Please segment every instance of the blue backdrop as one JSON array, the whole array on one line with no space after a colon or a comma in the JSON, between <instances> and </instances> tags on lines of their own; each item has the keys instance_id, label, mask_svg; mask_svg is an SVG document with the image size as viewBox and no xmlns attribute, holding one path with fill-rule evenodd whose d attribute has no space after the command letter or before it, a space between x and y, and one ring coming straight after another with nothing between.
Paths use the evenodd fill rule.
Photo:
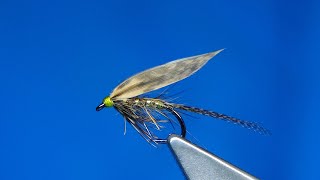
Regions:
<instances>
[{"instance_id":1,"label":"blue backdrop","mask_svg":"<svg viewBox=\"0 0 320 180\"><path fill-rule=\"evenodd\" d=\"M214 110L248 120L262 122L264 126L272 130L273 136L263 136L246 129L206 117L199 119L185 117L191 140L247 171L263 179L320 179L317 164L319 160L319 107L318 103L320 90L319 77L320 5L319 1L258 1L254 0L246 1L224 0L173 1L169 0L159 1L124 0L114 1L59 1L49 2L33 0L29 1L17 1L1 0L0 5L0 78L1 82L0 133L0 179L78 179L184 179L166 145L155 148L147 144L130 126L127 130L127 136L123 136L123 118L113 109L105 109L98 113L94 109L101 101L121 81L140 71L175 59L204 53L223 48L228 48L217 56L196 74L174 87L174 91L184 90L179 100L184 103Z\"/></svg>"}]
</instances>

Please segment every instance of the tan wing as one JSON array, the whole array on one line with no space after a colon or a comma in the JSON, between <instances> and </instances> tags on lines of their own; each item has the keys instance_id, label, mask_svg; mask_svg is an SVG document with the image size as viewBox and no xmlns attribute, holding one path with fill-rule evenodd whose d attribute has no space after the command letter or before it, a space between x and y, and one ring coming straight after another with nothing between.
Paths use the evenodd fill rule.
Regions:
<instances>
[{"instance_id":1,"label":"tan wing","mask_svg":"<svg viewBox=\"0 0 320 180\"><path fill-rule=\"evenodd\" d=\"M114 89L110 96L112 100L120 99L124 99L133 97L164 87L181 80L188 77L200 69L204 65L213 57L223 50L223 49L217 51L205 54L185 58L176 60L144 71L137 74L131 77L123 82Z\"/></svg>"}]
</instances>

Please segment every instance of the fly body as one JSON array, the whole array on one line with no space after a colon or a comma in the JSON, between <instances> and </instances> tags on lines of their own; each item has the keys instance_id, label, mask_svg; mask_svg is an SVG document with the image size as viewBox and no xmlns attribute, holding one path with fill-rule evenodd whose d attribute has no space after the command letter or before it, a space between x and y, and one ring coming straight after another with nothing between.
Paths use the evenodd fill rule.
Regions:
<instances>
[{"instance_id":1,"label":"fly body","mask_svg":"<svg viewBox=\"0 0 320 180\"><path fill-rule=\"evenodd\" d=\"M124 103L127 103L128 106L132 106L134 107L138 106L143 107L156 109L160 109L169 108L170 104L169 104L163 100L159 99L147 98L134 97L136 98L131 98L124 100L123 104Z\"/></svg>"}]
</instances>

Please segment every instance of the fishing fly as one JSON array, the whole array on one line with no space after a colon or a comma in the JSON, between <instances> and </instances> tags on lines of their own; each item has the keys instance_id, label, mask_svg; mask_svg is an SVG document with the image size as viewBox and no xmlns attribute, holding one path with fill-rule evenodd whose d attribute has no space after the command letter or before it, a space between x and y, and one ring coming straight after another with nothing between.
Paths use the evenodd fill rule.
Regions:
<instances>
[{"instance_id":1,"label":"fishing fly","mask_svg":"<svg viewBox=\"0 0 320 180\"><path fill-rule=\"evenodd\" d=\"M135 130L146 140L150 143L165 143L167 142L166 138L160 138L153 130L161 130L165 127L160 124L167 123L172 125L177 124L180 126L180 136L184 138L187 132L185 123L181 115L184 112L189 112L204 115L234 123L263 134L269 134L270 132L258 124L257 123L243 120L223 114L195 107L175 103L168 101L160 95L154 98L146 97L141 96L144 94L164 87L182 80L188 77L196 72L206 64L211 59L223 50L223 49L200 55L179 59L141 72L129 78L121 83L112 91L110 95L103 99L102 103L96 107L96 111L99 111L106 107L113 107L124 117L125 121L132 125Z\"/></svg>"}]
</instances>

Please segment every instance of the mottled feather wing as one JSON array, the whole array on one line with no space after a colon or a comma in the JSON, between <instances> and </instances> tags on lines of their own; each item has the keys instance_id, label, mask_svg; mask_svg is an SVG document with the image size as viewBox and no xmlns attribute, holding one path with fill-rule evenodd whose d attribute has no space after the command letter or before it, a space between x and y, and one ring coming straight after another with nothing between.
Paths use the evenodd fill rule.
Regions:
<instances>
[{"instance_id":1,"label":"mottled feather wing","mask_svg":"<svg viewBox=\"0 0 320 180\"><path fill-rule=\"evenodd\" d=\"M224 49L222 49L217 51L196 56L180 59L146 70L135 75L129 78L117 86L113 91L109 97L114 100L119 99L125 99L137 96L169 85L179 81L186 78L194 73L207 63L207 61L214 57L216 55Z\"/></svg>"}]
</instances>

